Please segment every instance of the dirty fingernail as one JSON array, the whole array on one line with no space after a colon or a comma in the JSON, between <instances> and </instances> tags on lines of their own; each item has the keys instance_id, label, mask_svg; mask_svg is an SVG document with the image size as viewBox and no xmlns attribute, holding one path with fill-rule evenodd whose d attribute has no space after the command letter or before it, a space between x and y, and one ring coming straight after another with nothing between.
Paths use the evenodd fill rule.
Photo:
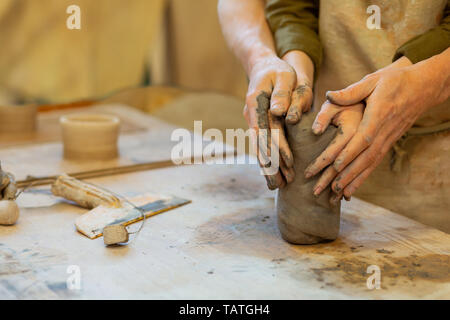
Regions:
<instances>
[{"instance_id":1,"label":"dirty fingernail","mask_svg":"<svg viewBox=\"0 0 450 320\"><path fill-rule=\"evenodd\" d=\"M274 105L270 108L274 111L279 111L281 108L282 107L278 105Z\"/></svg>"},{"instance_id":2,"label":"dirty fingernail","mask_svg":"<svg viewBox=\"0 0 450 320\"><path fill-rule=\"evenodd\" d=\"M304 174L305 174L305 178L308 179L313 176L313 173L312 172L307 170Z\"/></svg>"},{"instance_id":3,"label":"dirty fingernail","mask_svg":"<svg viewBox=\"0 0 450 320\"><path fill-rule=\"evenodd\" d=\"M273 183L267 182L267 186L269 190L275 190L277 187L272 184Z\"/></svg>"},{"instance_id":4,"label":"dirty fingernail","mask_svg":"<svg viewBox=\"0 0 450 320\"><path fill-rule=\"evenodd\" d=\"M336 91L327 91L326 94L327 99L331 101L332 101L333 96L335 92Z\"/></svg>"},{"instance_id":5,"label":"dirty fingernail","mask_svg":"<svg viewBox=\"0 0 450 320\"><path fill-rule=\"evenodd\" d=\"M272 176L267 176L266 174L265 179L266 177L267 187L270 189L268 190L272 190L276 189L275 183L274 182Z\"/></svg>"},{"instance_id":6,"label":"dirty fingernail","mask_svg":"<svg viewBox=\"0 0 450 320\"><path fill-rule=\"evenodd\" d=\"M290 122L293 123L291 122L296 122L298 118L297 116L293 114L289 114L286 118L286 121Z\"/></svg>"},{"instance_id":7,"label":"dirty fingernail","mask_svg":"<svg viewBox=\"0 0 450 320\"><path fill-rule=\"evenodd\" d=\"M347 194L347 196L350 200L352 196L355 191L355 188L353 187L349 187L347 192L346 192Z\"/></svg>"},{"instance_id":8,"label":"dirty fingernail","mask_svg":"<svg viewBox=\"0 0 450 320\"><path fill-rule=\"evenodd\" d=\"M336 171L340 172L340 169L342 168L340 168L343 161L343 159L336 159L333 165Z\"/></svg>"},{"instance_id":9,"label":"dirty fingernail","mask_svg":"<svg viewBox=\"0 0 450 320\"><path fill-rule=\"evenodd\" d=\"M333 191L336 191L334 192L339 193L342 189L340 185L339 184L335 184L334 188L333 186Z\"/></svg>"},{"instance_id":10,"label":"dirty fingernail","mask_svg":"<svg viewBox=\"0 0 450 320\"><path fill-rule=\"evenodd\" d=\"M319 134L321 130L321 126L322 125L315 123L312 128L314 134Z\"/></svg>"},{"instance_id":11,"label":"dirty fingernail","mask_svg":"<svg viewBox=\"0 0 450 320\"><path fill-rule=\"evenodd\" d=\"M323 189L321 186L318 186L314 189L313 194L316 198L317 197L319 196Z\"/></svg>"}]
</instances>

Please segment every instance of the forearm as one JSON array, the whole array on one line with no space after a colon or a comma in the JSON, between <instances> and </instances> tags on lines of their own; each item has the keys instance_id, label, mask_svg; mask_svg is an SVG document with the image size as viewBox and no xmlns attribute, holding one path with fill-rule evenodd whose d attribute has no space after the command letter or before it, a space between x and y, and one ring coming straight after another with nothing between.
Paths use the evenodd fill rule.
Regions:
<instances>
[{"instance_id":1,"label":"forearm","mask_svg":"<svg viewBox=\"0 0 450 320\"><path fill-rule=\"evenodd\" d=\"M313 62L309 56L305 52L298 50L289 51L281 58L288 63L293 67L296 72L297 76L297 82L306 84L312 88L313 87L314 73L314 66Z\"/></svg>"},{"instance_id":2,"label":"forearm","mask_svg":"<svg viewBox=\"0 0 450 320\"><path fill-rule=\"evenodd\" d=\"M322 60L322 47L319 39L318 32L319 0L268 0L266 6L266 16L270 28L274 36L277 52L281 56L287 56L292 51L300 51L308 55L312 61L317 72Z\"/></svg>"},{"instance_id":3,"label":"forearm","mask_svg":"<svg viewBox=\"0 0 450 320\"><path fill-rule=\"evenodd\" d=\"M249 76L251 72L252 66L261 59L271 56L276 56L274 43L272 35L265 18L264 9L264 0L220 0L218 6L219 18L225 38L229 45L241 62Z\"/></svg>"},{"instance_id":4,"label":"forearm","mask_svg":"<svg viewBox=\"0 0 450 320\"><path fill-rule=\"evenodd\" d=\"M411 66L417 76L421 78L424 84L424 90L428 91L429 93L431 103L430 107L440 104L450 97L450 48L447 48L444 52Z\"/></svg>"},{"instance_id":5,"label":"forearm","mask_svg":"<svg viewBox=\"0 0 450 320\"><path fill-rule=\"evenodd\" d=\"M441 77L442 76L440 92L441 93L439 99L442 103L450 97L450 48L447 48L444 52L436 56L437 63L441 66L440 70L442 73Z\"/></svg>"}]
</instances>

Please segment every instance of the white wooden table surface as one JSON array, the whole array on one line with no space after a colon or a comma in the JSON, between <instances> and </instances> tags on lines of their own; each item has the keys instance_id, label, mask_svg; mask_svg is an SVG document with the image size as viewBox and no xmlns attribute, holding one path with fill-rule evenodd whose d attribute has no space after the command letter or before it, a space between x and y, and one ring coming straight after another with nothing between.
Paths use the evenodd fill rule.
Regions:
<instances>
[{"instance_id":1,"label":"white wooden table surface","mask_svg":"<svg viewBox=\"0 0 450 320\"><path fill-rule=\"evenodd\" d=\"M193 200L191 204L148 219L140 235L127 246L105 248L102 239L91 240L76 232L74 225L75 218L87 211L51 196L48 186L24 193L18 200L22 215L17 225L10 227L0 226L0 299L65 299L129 299L239 299L418 298L450 298L450 235L357 199L343 203L340 238L334 242L311 246L293 246L284 242L278 232L274 207L275 192L268 191L256 165L194 165L174 167L91 180L124 195L148 192L177 196ZM21 179L29 174L38 176L150 161L170 159L172 127L140 112L116 105L108 111L134 119L139 127L149 130L124 133L120 141L121 159L101 163L79 163L62 160L62 145L58 142L0 147L0 158L5 169L12 171ZM366 269L373 264L381 270L381 289L368 289L366 282L369 276ZM81 273L81 289L69 290L66 282L74 269Z\"/></svg>"}]
</instances>

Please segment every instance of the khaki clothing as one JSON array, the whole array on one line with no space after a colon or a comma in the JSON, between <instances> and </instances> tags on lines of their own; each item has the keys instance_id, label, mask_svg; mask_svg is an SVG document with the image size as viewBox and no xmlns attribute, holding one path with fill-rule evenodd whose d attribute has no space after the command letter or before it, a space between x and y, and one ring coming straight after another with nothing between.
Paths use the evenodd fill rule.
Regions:
<instances>
[{"instance_id":1,"label":"khaki clothing","mask_svg":"<svg viewBox=\"0 0 450 320\"><path fill-rule=\"evenodd\" d=\"M308 54L314 63L316 70L319 70L323 57L323 49L318 34L319 22L318 24L320 0L267 0L266 11L267 19L276 40L276 46L279 57L292 50L300 50ZM393 60L406 56L414 63L424 60L432 56L440 53L450 46L450 0L447 0L447 4L444 10L436 16L436 21L440 24L423 33L411 38L401 45L396 51ZM409 3L403 2L400 7L395 4L392 5L392 10L398 10L401 15L402 8ZM375 1L366 1L366 7L378 3ZM379 13L385 14L385 11Z\"/></svg>"},{"instance_id":2,"label":"khaki clothing","mask_svg":"<svg viewBox=\"0 0 450 320\"><path fill-rule=\"evenodd\" d=\"M422 0L409 1L405 0L392 1L386 0L371 1L359 0L320 0L319 33L324 52L323 61L315 86L315 107L319 108L324 101L326 91L342 89L371 73L390 64L399 47L408 41L438 26L444 9L447 4L447 0L434 1ZM357 192L356 196L450 233L450 134L448 131L431 135L411 137L403 146L407 154L403 161L400 172L394 172L390 167L390 153L386 156L382 163L371 175ZM450 101L433 108L417 121L416 126L431 126L450 120ZM381 10L382 29L372 30L366 27L367 16L366 10L369 4L377 4Z\"/></svg>"}]
</instances>

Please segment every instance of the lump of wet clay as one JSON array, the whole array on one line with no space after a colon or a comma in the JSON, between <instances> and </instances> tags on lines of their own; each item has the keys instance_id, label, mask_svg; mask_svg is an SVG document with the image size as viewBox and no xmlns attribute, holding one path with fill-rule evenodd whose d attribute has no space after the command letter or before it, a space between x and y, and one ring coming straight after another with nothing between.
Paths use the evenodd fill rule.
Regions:
<instances>
[{"instance_id":1,"label":"lump of wet clay","mask_svg":"<svg viewBox=\"0 0 450 320\"><path fill-rule=\"evenodd\" d=\"M15 178L12 174L8 173L6 173L7 181L8 181L5 187L2 187L2 191L0 191L0 200L15 200L17 195L17 188L15 180Z\"/></svg>"},{"instance_id":2,"label":"lump of wet clay","mask_svg":"<svg viewBox=\"0 0 450 320\"><path fill-rule=\"evenodd\" d=\"M107 226L103 229L103 233L104 243L107 246L119 244L128 242L129 240L129 235L127 230L125 226L121 225L109 225L111 226Z\"/></svg>"},{"instance_id":3,"label":"lump of wet clay","mask_svg":"<svg viewBox=\"0 0 450 320\"><path fill-rule=\"evenodd\" d=\"M0 191L7 187L10 182L9 176L5 173L6 172L1 171L1 163L0 166Z\"/></svg>"},{"instance_id":4,"label":"lump of wet clay","mask_svg":"<svg viewBox=\"0 0 450 320\"><path fill-rule=\"evenodd\" d=\"M321 135L314 135L311 128L317 113L310 112L303 115L300 122L295 125L287 125L287 136L294 158L294 169L297 174L294 181L278 191L277 202L278 225L283 238L287 241L294 244L312 244L336 239L339 233L340 221L340 202L336 205L332 205L329 200L332 192L329 185L317 198L313 194L313 188L320 176L319 174L307 180L304 176L304 172L307 166L321 154L333 139L337 131L336 127L331 126Z\"/></svg>"},{"instance_id":5,"label":"lump of wet clay","mask_svg":"<svg viewBox=\"0 0 450 320\"><path fill-rule=\"evenodd\" d=\"M17 221L19 217L19 208L15 202L13 201L7 200L4 200L0 201L0 225L14 225Z\"/></svg>"},{"instance_id":6,"label":"lump of wet clay","mask_svg":"<svg viewBox=\"0 0 450 320\"><path fill-rule=\"evenodd\" d=\"M15 200L17 191L17 188L15 183L15 179L13 175L9 173L2 171L1 162L0 165L0 200Z\"/></svg>"}]
</instances>

